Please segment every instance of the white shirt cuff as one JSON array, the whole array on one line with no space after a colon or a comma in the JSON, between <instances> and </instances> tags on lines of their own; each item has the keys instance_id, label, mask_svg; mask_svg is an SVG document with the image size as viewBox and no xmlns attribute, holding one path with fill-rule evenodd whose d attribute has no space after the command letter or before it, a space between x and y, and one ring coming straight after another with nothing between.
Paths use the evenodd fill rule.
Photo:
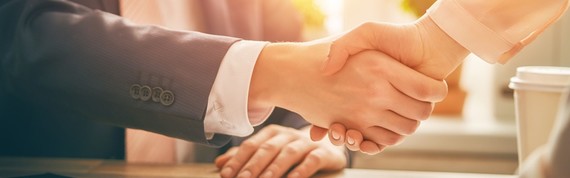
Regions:
<instances>
[{"instance_id":1,"label":"white shirt cuff","mask_svg":"<svg viewBox=\"0 0 570 178\"><path fill-rule=\"evenodd\" d=\"M274 107L266 108L253 108L248 111L248 100L249 88L253 70L259 55L268 42L249 41L243 40L235 43L231 46L222 61L208 99L208 104L204 121L204 128L207 137L212 138L214 133L244 137L253 133L253 126L258 125L265 121L273 111Z\"/></svg>"}]
</instances>

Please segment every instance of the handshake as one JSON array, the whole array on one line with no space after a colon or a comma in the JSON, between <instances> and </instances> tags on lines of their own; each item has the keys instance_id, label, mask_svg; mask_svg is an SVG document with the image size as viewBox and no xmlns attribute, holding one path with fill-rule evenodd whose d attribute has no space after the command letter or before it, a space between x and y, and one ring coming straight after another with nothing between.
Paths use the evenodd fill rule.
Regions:
<instances>
[{"instance_id":1,"label":"handshake","mask_svg":"<svg viewBox=\"0 0 570 178\"><path fill-rule=\"evenodd\" d=\"M333 37L302 43L273 43L266 46L261 53L255 66L249 92L249 108L256 108L277 106L297 113L313 125L310 132L312 140L321 140L327 133L331 142L336 145L346 145L350 150L373 154L381 152L387 146L398 144L408 135L414 133L421 121L427 119L433 110L434 103L442 100L447 95L447 86L444 80L462 61L469 52L445 33L429 18L425 16L414 23L401 25L378 23L366 23L339 37Z\"/></svg>"}]
</instances>

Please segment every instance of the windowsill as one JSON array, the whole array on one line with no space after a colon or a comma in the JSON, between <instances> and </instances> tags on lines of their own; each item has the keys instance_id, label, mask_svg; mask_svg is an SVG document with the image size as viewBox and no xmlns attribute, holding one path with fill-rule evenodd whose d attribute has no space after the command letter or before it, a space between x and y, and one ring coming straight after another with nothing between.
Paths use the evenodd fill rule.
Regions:
<instances>
[{"instance_id":1,"label":"windowsill","mask_svg":"<svg viewBox=\"0 0 570 178\"><path fill-rule=\"evenodd\" d=\"M410 136L401 144L396 146L388 147L383 153L373 156L357 153L353 156L353 167L358 168L392 170L411 170L453 172L489 173L498 174L513 174L518 166L516 139L516 127L514 122L500 122L495 118L487 116L485 117L483 113L479 113L477 117L468 117L458 118L439 116L433 116L429 119L421 124L416 133Z\"/></svg>"},{"instance_id":2,"label":"windowsill","mask_svg":"<svg viewBox=\"0 0 570 178\"><path fill-rule=\"evenodd\" d=\"M456 153L483 154L504 154L517 155L516 128L514 122L495 121L498 119L491 119L480 122L475 122L468 119L439 116L433 116L421 124L416 133L410 136L401 144L387 149L387 151L406 151L423 152Z\"/></svg>"}]
</instances>

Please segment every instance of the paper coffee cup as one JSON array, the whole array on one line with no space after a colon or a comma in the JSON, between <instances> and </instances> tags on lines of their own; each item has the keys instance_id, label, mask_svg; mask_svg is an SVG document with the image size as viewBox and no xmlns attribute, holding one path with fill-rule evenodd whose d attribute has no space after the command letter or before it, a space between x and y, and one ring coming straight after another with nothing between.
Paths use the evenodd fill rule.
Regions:
<instances>
[{"instance_id":1,"label":"paper coffee cup","mask_svg":"<svg viewBox=\"0 0 570 178\"><path fill-rule=\"evenodd\" d=\"M514 89L515 107L517 126L517 140L519 163L522 163L530 153L543 144L547 143L550 134L558 112L564 100L570 85L570 68L564 67L536 66L527 66L517 68L517 75L511 78L509 87Z\"/></svg>"}]
</instances>

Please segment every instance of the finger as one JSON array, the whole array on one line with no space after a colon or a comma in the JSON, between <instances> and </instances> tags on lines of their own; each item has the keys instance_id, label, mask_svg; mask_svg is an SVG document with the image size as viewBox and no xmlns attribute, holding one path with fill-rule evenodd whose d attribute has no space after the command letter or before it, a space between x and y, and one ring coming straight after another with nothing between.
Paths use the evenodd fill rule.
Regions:
<instances>
[{"instance_id":1,"label":"finger","mask_svg":"<svg viewBox=\"0 0 570 178\"><path fill-rule=\"evenodd\" d=\"M261 171L265 170L267 165L276 157L284 146L288 144L297 137L289 134L281 134L269 139L266 143L261 144L259 148L243 167L237 177L257 177L260 175Z\"/></svg>"},{"instance_id":2,"label":"finger","mask_svg":"<svg viewBox=\"0 0 570 178\"><path fill-rule=\"evenodd\" d=\"M407 95L395 86L401 83L408 83L407 78L399 77L402 75L406 75L421 76L426 77L421 74L394 60L385 54L380 52L372 51L364 52L354 56L356 58L365 58L374 60L374 65L368 68L374 71L371 71L377 73L378 80L387 80L390 84L382 82L373 84L375 93L371 93L372 99L376 100L373 103L378 105L381 108L387 108L397 113L402 116L415 120L424 120L428 118L433 109L430 102L425 102L414 98ZM414 82L403 86L424 87L421 85L417 86ZM373 97L376 93L381 93L381 97ZM412 91L421 90L416 88L411 88ZM424 80L434 80L428 77L427 76ZM416 81L421 83L423 81ZM395 78L400 80L394 80Z\"/></svg>"},{"instance_id":3,"label":"finger","mask_svg":"<svg viewBox=\"0 0 570 178\"><path fill-rule=\"evenodd\" d=\"M346 42L342 42L338 40L332 44L331 47L328 57L324 62L322 69L323 74L326 75L331 75L339 71L344 65L348 59L350 53L346 50L347 46L343 44Z\"/></svg>"},{"instance_id":4,"label":"finger","mask_svg":"<svg viewBox=\"0 0 570 178\"><path fill-rule=\"evenodd\" d=\"M373 126L367 128L363 130L363 135L365 136L365 140L369 140L381 145L395 145L401 143L402 140L403 142L404 136L393 132L382 127L377 126Z\"/></svg>"},{"instance_id":5,"label":"finger","mask_svg":"<svg viewBox=\"0 0 570 178\"><path fill-rule=\"evenodd\" d=\"M414 133L417 129L419 126L421 122L417 120L410 119L402 116L390 110L382 110L384 111L379 111L377 115L383 117L380 119L376 119L375 121L375 125L378 126L385 128L400 135L410 135Z\"/></svg>"},{"instance_id":6,"label":"finger","mask_svg":"<svg viewBox=\"0 0 570 178\"><path fill-rule=\"evenodd\" d=\"M401 116L414 120L420 121L428 119L433 109L432 103L420 101L410 97L404 94L399 91L392 90L387 92L386 90L388 98L378 98L378 102L386 108L396 113Z\"/></svg>"},{"instance_id":7,"label":"finger","mask_svg":"<svg viewBox=\"0 0 570 178\"><path fill-rule=\"evenodd\" d=\"M313 143L309 143L305 140L296 140L287 145L283 148L279 154L261 175L261 177L281 177L291 168L296 164L302 161L306 154L317 147L317 144Z\"/></svg>"},{"instance_id":8,"label":"finger","mask_svg":"<svg viewBox=\"0 0 570 178\"><path fill-rule=\"evenodd\" d=\"M219 156L215 159L215 164L217 168L221 169L227 162L228 161L237 153L238 149L238 147L232 147L225 153Z\"/></svg>"},{"instance_id":9,"label":"finger","mask_svg":"<svg viewBox=\"0 0 570 178\"><path fill-rule=\"evenodd\" d=\"M346 133L346 129L344 125L339 123L332 123L329 130L329 139L334 145L339 146L343 145L345 141L344 138Z\"/></svg>"},{"instance_id":10,"label":"finger","mask_svg":"<svg viewBox=\"0 0 570 178\"><path fill-rule=\"evenodd\" d=\"M371 155L374 155L379 153L384 150L386 146L377 144L369 140L365 140L360 144L361 152Z\"/></svg>"},{"instance_id":11,"label":"finger","mask_svg":"<svg viewBox=\"0 0 570 178\"><path fill-rule=\"evenodd\" d=\"M307 154L307 155L301 164L297 165L291 172L290 171L288 177L310 177L322 168L323 168L324 164L324 159L327 153L320 149L316 149Z\"/></svg>"},{"instance_id":12,"label":"finger","mask_svg":"<svg viewBox=\"0 0 570 178\"><path fill-rule=\"evenodd\" d=\"M268 130L269 126L259 132L243 142L240 146L236 154L229 160L221 171L221 177L235 177L239 171L243 166L251 157L256 151L262 143L264 143L268 140L276 135L277 133L276 131L269 129Z\"/></svg>"},{"instance_id":13,"label":"finger","mask_svg":"<svg viewBox=\"0 0 570 178\"><path fill-rule=\"evenodd\" d=\"M388 78L389 82L397 89L406 95L413 98L417 100L428 102L437 102L441 101L446 97L448 90L447 83L443 80L436 80L421 73L403 64L396 60L384 60L386 66L390 66L392 72L385 72L389 75ZM385 53L380 55L386 55Z\"/></svg>"},{"instance_id":14,"label":"finger","mask_svg":"<svg viewBox=\"0 0 570 178\"><path fill-rule=\"evenodd\" d=\"M363 140L363 137L360 131L349 129L346 133L346 146L349 150L354 151L359 151L360 149L360 145Z\"/></svg>"},{"instance_id":15,"label":"finger","mask_svg":"<svg viewBox=\"0 0 570 178\"><path fill-rule=\"evenodd\" d=\"M303 177L309 177L314 174L319 170L324 167L326 163L325 159L327 155L326 151L322 149L316 149L307 154L307 155L304 160L291 171L288 175L288 177L296 177L294 178Z\"/></svg>"},{"instance_id":16,"label":"finger","mask_svg":"<svg viewBox=\"0 0 570 178\"><path fill-rule=\"evenodd\" d=\"M329 52L329 56L323 66L323 74L327 75L331 75L339 71L344 65L348 59L348 57L366 49L375 49L375 37L372 36L375 34L370 32L369 28L373 26L372 23L365 23L343 35L341 37L334 41Z\"/></svg>"},{"instance_id":17,"label":"finger","mask_svg":"<svg viewBox=\"0 0 570 178\"><path fill-rule=\"evenodd\" d=\"M313 125L311 125L310 132L310 137L312 141L319 141L323 139L326 135L328 130L324 128Z\"/></svg>"}]
</instances>

